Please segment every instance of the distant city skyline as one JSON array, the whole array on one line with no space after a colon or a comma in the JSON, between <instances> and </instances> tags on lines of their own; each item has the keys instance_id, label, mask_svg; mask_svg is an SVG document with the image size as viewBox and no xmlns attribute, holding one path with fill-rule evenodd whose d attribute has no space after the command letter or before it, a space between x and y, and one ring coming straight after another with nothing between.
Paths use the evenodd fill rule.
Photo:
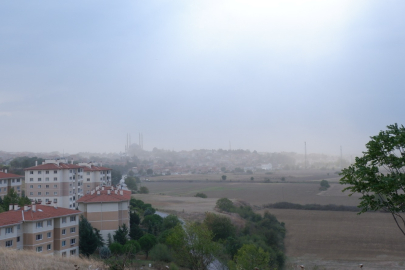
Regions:
<instances>
[{"instance_id":1,"label":"distant city skyline","mask_svg":"<svg viewBox=\"0 0 405 270\"><path fill-rule=\"evenodd\" d=\"M335 0L247 1L231 0L195 2L152 1L110 2L57 1L0 3L0 126L0 151L19 152L85 152L104 153L125 151L126 134L133 134L132 142L137 143L137 135L142 132L144 149L150 151L154 147L176 151L198 149L228 149L230 141L233 149L247 149L263 152L295 152L303 154L306 141L308 153L340 154L340 145L344 155L360 155L370 137L394 123L404 124L405 109L403 105L405 78L402 74L405 69L405 38L404 1L361 1Z\"/></svg>"}]
</instances>

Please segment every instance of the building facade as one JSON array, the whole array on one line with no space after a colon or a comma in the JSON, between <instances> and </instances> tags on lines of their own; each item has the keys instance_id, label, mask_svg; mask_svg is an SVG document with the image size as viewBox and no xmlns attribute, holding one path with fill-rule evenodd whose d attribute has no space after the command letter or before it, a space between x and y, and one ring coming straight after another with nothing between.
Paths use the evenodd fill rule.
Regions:
<instances>
[{"instance_id":1,"label":"building facade","mask_svg":"<svg viewBox=\"0 0 405 270\"><path fill-rule=\"evenodd\" d=\"M83 167L78 165L73 164L73 160L70 164L64 158L59 160L45 160L43 164L25 169L25 186L26 194L31 200L39 202L50 202L55 203L59 207L74 209L78 206L76 202L83 194Z\"/></svg>"},{"instance_id":2,"label":"building facade","mask_svg":"<svg viewBox=\"0 0 405 270\"><path fill-rule=\"evenodd\" d=\"M129 216L129 202L131 198L131 191L114 189L114 187L96 187L96 189L85 195L78 200L79 211L83 212L83 216L86 217L93 227L99 229L104 239L107 240L109 232L112 236L117 229L124 224L130 229Z\"/></svg>"},{"instance_id":3,"label":"building facade","mask_svg":"<svg viewBox=\"0 0 405 270\"><path fill-rule=\"evenodd\" d=\"M0 197L3 198L8 192L11 188L14 188L18 195L22 195L22 187L24 179L24 177L25 176L8 173L7 174L7 170L3 171L0 171Z\"/></svg>"},{"instance_id":4,"label":"building facade","mask_svg":"<svg viewBox=\"0 0 405 270\"><path fill-rule=\"evenodd\" d=\"M111 186L111 171L113 171L109 168L103 167L99 164L95 163L79 163L78 165L82 167L83 169L83 194L88 194L98 186Z\"/></svg>"},{"instance_id":5,"label":"building facade","mask_svg":"<svg viewBox=\"0 0 405 270\"><path fill-rule=\"evenodd\" d=\"M77 256L79 253L79 217L80 211L64 208L60 208L56 206L34 204L20 209L17 205L11 206L9 211L0 213L0 247L5 247L15 249L19 249L34 250L39 253L60 255L65 257L72 256Z\"/></svg>"}]
</instances>

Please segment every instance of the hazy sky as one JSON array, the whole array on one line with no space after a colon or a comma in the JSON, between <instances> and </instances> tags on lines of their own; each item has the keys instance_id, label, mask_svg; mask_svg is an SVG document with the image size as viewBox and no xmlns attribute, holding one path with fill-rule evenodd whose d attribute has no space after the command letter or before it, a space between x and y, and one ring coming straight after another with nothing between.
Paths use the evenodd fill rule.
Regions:
<instances>
[{"instance_id":1,"label":"hazy sky","mask_svg":"<svg viewBox=\"0 0 405 270\"><path fill-rule=\"evenodd\" d=\"M371 135L395 122L404 124L405 108L405 1L308 1L258 1L218 0L206 1L1 1L0 7L0 150L11 151L119 152L124 150L126 133L131 133L135 143L139 132L143 132L145 149L150 150L154 147L179 150L228 148L231 140L232 147L262 151L294 151L302 154L307 141L308 152L338 154L341 144L345 154L360 152Z\"/></svg>"}]
</instances>

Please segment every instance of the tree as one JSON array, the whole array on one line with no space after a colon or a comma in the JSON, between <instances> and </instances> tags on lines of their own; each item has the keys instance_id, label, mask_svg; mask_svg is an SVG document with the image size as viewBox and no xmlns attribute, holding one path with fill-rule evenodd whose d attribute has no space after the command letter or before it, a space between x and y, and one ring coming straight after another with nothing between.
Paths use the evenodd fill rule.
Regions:
<instances>
[{"instance_id":1,"label":"tree","mask_svg":"<svg viewBox=\"0 0 405 270\"><path fill-rule=\"evenodd\" d=\"M223 181L225 181L227 177L226 175L222 175L222 177L221 177Z\"/></svg>"},{"instance_id":2,"label":"tree","mask_svg":"<svg viewBox=\"0 0 405 270\"><path fill-rule=\"evenodd\" d=\"M375 211L382 210L391 213L399 229L405 236L405 220L403 214L405 210L405 127L396 124L387 126L388 130L384 131L380 131L378 135L370 137L371 139L366 145L367 150L364 152L362 157L356 157L354 164L342 170L340 183L349 186L342 190L347 190L351 191L350 196L357 192L361 194L359 207L361 210L359 214L369 211Z\"/></svg>"},{"instance_id":3,"label":"tree","mask_svg":"<svg viewBox=\"0 0 405 270\"><path fill-rule=\"evenodd\" d=\"M121 226L119 226L119 229L115 231L114 236L113 234L114 241L120 243L121 245L125 245L125 244L128 239L127 237L128 233L128 229L125 223Z\"/></svg>"},{"instance_id":4,"label":"tree","mask_svg":"<svg viewBox=\"0 0 405 270\"><path fill-rule=\"evenodd\" d=\"M222 198L216 201L216 207L220 209L221 210L225 211L230 212L233 210L234 206L233 202L227 198Z\"/></svg>"},{"instance_id":5,"label":"tree","mask_svg":"<svg viewBox=\"0 0 405 270\"><path fill-rule=\"evenodd\" d=\"M94 228L94 232L96 236L97 240L97 247L100 248L104 246L104 240L101 234L100 230L99 230L96 228Z\"/></svg>"},{"instance_id":6,"label":"tree","mask_svg":"<svg viewBox=\"0 0 405 270\"><path fill-rule=\"evenodd\" d=\"M14 189L15 188L10 188L8 191L7 195L4 196L3 201L3 207L5 211L9 211L9 205L13 205L18 204L19 200L19 199L18 195Z\"/></svg>"},{"instance_id":7,"label":"tree","mask_svg":"<svg viewBox=\"0 0 405 270\"><path fill-rule=\"evenodd\" d=\"M92 254L94 253L98 246L99 240L93 229L93 228L86 218L82 215L79 221L79 249L80 253L88 257Z\"/></svg>"},{"instance_id":8,"label":"tree","mask_svg":"<svg viewBox=\"0 0 405 270\"><path fill-rule=\"evenodd\" d=\"M220 240L224 240L230 237L234 236L236 230L230 219L226 217L217 215L216 214L207 212L204 221L204 223L207 227L213 234L214 235L213 240L216 241Z\"/></svg>"},{"instance_id":9,"label":"tree","mask_svg":"<svg viewBox=\"0 0 405 270\"><path fill-rule=\"evenodd\" d=\"M128 189L133 190L137 190L136 178L131 176L127 176L125 179L125 184L127 185Z\"/></svg>"},{"instance_id":10,"label":"tree","mask_svg":"<svg viewBox=\"0 0 405 270\"><path fill-rule=\"evenodd\" d=\"M139 239L139 243L141 247L141 248L146 254L146 259L148 258L149 252L157 242L157 240L155 236L151 234L146 234Z\"/></svg>"},{"instance_id":11,"label":"tree","mask_svg":"<svg viewBox=\"0 0 405 270\"><path fill-rule=\"evenodd\" d=\"M138 240L142 237L144 233L143 232L139 226L140 225L135 224L131 224L130 229L130 231L129 235L132 240Z\"/></svg>"},{"instance_id":12,"label":"tree","mask_svg":"<svg viewBox=\"0 0 405 270\"><path fill-rule=\"evenodd\" d=\"M139 193L144 194L148 194L149 192L148 188L143 186L142 186L139 191Z\"/></svg>"},{"instance_id":13,"label":"tree","mask_svg":"<svg viewBox=\"0 0 405 270\"><path fill-rule=\"evenodd\" d=\"M252 181L254 181L254 177L253 176L249 179Z\"/></svg>"},{"instance_id":14,"label":"tree","mask_svg":"<svg viewBox=\"0 0 405 270\"><path fill-rule=\"evenodd\" d=\"M161 231L162 223L163 223L163 219L161 216L154 214L152 215L150 215L146 216L142 222L142 225L146 227L148 231L148 233L156 235Z\"/></svg>"},{"instance_id":15,"label":"tree","mask_svg":"<svg viewBox=\"0 0 405 270\"><path fill-rule=\"evenodd\" d=\"M180 221L177 216L173 215L167 215L163 220L162 225L162 229L164 230L168 230L172 228L173 228L179 224L180 224Z\"/></svg>"},{"instance_id":16,"label":"tree","mask_svg":"<svg viewBox=\"0 0 405 270\"><path fill-rule=\"evenodd\" d=\"M327 180L323 180L320 182L320 186L319 190L327 190L330 186L328 181Z\"/></svg>"},{"instance_id":17,"label":"tree","mask_svg":"<svg viewBox=\"0 0 405 270\"><path fill-rule=\"evenodd\" d=\"M167 242L173 249L174 253L173 253L177 260L192 270L206 270L209 264L210 264L216 259L214 257L219 250L219 245L213 241L213 233L209 230L205 224L189 223L182 227L180 224L173 228L173 233L167 238Z\"/></svg>"},{"instance_id":18,"label":"tree","mask_svg":"<svg viewBox=\"0 0 405 270\"><path fill-rule=\"evenodd\" d=\"M140 219L139 215L135 212L130 212L130 227L132 227L134 225L139 225L140 223Z\"/></svg>"},{"instance_id":19,"label":"tree","mask_svg":"<svg viewBox=\"0 0 405 270\"><path fill-rule=\"evenodd\" d=\"M148 175L153 175L153 169L149 168L149 170L148 168L146 172L147 174Z\"/></svg>"},{"instance_id":20,"label":"tree","mask_svg":"<svg viewBox=\"0 0 405 270\"><path fill-rule=\"evenodd\" d=\"M122 178L122 173L118 170L111 170L111 184L115 186L115 185L119 184L119 182Z\"/></svg>"},{"instance_id":21,"label":"tree","mask_svg":"<svg viewBox=\"0 0 405 270\"><path fill-rule=\"evenodd\" d=\"M266 252L261 248L256 247L254 244L246 244L241 247L235 256L234 261L229 263L229 269L234 270L232 269L245 270L249 270L258 268L259 269L270 269L270 256L268 252Z\"/></svg>"}]
</instances>

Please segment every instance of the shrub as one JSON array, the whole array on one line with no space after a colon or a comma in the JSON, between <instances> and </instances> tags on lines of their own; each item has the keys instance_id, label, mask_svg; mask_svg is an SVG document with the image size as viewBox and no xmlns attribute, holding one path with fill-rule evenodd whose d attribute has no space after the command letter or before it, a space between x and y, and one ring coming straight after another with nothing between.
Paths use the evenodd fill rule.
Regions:
<instances>
[{"instance_id":1,"label":"shrub","mask_svg":"<svg viewBox=\"0 0 405 270\"><path fill-rule=\"evenodd\" d=\"M107 247L101 247L99 250L99 254L102 259L106 259L110 257L111 256L111 252L109 248Z\"/></svg>"},{"instance_id":2,"label":"shrub","mask_svg":"<svg viewBox=\"0 0 405 270\"><path fill-rule=\"evenodd\" d=\"M148 188L143 186L143 187L140 188L139 193L144 194L148 194L149 192Z\"/></svg>"},{"instance_id":3,"label":"shrub","mask_svg":"<svg viewBox=\"0 0 405 270\"><path fill-rule=\"evenodd\" d=\"M120 255L120 254L124 253L124 246L117 242L112 243L109 247L109 248L112 254L116 255Z\"/></svg>"},{"instance_id":4,"label":"shrub","mask_svg":"<svg viewBox=\"0 0 405 270\"><path fill-rule=\"evenodd\" d=\"M227 198L222 198L218 200L217 199L216 205L219 209L224 211L231 212L233 210L234 206L233 202Z\"/></svg>"},{"instance_id":5,"label":"shrub","mask_svg":"<svg viewBox=\"0 0 405 270\"><path fill-rule=\"evenodd\" d=\"M153 260L157 261L170 262L173 260L171 253L169 249L166 245L162 244L156 244L150 251L150 256Z\"/></svg>"},{"instance_id":6,"label":"shrub","mask_svg":"<svg viewBox=\"0 0 405 270\"><path fill-rule=\"evenodd\" d=\"M198 193L194 196L196 197L205 198L207 198L207 195L204 193Z\"/></svg>"}]
</instances>

